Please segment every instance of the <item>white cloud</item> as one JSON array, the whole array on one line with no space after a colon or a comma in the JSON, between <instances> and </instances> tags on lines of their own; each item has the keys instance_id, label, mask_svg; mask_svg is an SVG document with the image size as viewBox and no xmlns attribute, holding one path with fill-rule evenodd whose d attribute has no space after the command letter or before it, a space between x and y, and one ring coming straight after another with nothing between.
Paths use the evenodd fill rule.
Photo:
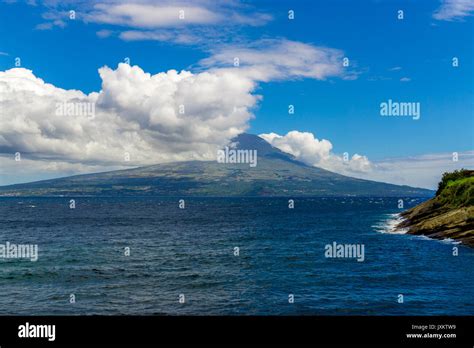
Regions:
<instances>
[{"instance_id":1,"label":"white cloud","mask_svg":"<svg viewBox=\"0 0 474 348\"><path fill-rule=\"evenodd\" d=\"M148 40L167 41L184 44L196 44L205 45L207 41L211 40L215 43L217 37L221 41L227 42L232 41L235 35L235 28L245 26L263 26L274 18L269 14L258 11L252 6L236 0L226 1L200 0L131 0L126 2L119 0L103 0L99 2L87 1L46 1L42 3L44 10L42 17L46 21L37 25L35 29L48 30L58 27L65 27L70 20L69 12L72 8L76 13L76 20L88 23L93 23L108 26L104 29L100 29L98 33L104 33L103 30L108 30L108 34L115 34L123 40ZM193 37L193 41L183 39L183 37ZM182 38L179 40L174 39L176 35Z\"/></svg>"},{"instance_id":2,"label":"white cloud","mask_svg":"<svg viewBox=\"0 0 474 348\"><path fill-rule=\"evenodd\" d=\"M102 91L87 95L77 90L65 90L46 83L24 68L11 69L0 73L0 152L11 155L16 152L22 153L24 158L95 165L124 165L124 152L130 153L131 159L129 165L137 165L194 159L203 160L215 158L216 147L226 145L229 140L247 129L249 120L252 116L250 110L256 103L259 97L251 94L256 84L251 80L229 71L204 72L196 74L185 71L179 73L173 70L152 76L136 66L132 67L121 63L115 71L105 67L99 70L102 81ZM90 103L95 106L95 117L92 119L86 115L66 116L57 114L57 103ZM179 109L183 104L184 110Z\"/></svg>"},{"instance_id":3,"label":"white cloud","mask_svg":"<svg viewBox=\"0 0 474 348\"><path fill-rule=\"evenodd\" d=\"M127 30L119 33L118 37L125 41L137 41L150 40L168 42L172 42L180 44L194 44L202 40L203 38L191 32L175 31L174 30L150 31Z\"/></svg>"},{"instance_id":4,"label":"white cloud","mask_svg":"<svg viewBox=\"0 0 474 348\"><path fill-rule=\"evenodd\" d=\"M56 19L49 22L46 22L38 24L35 28L35 29L40 30L50 30L56 27L64 28L66 25L66 24L63 20L59 19Z\"/></svg>"},{"instance_id":5,"label":"white cloud","mask_svg":"<svg viewBox=\"0 0 474 348\"><path fill-rule=\"evenodd\" d=\"M433 17L438 20L444 20L449 21L462 19L462 18L467 16L471 16L474 10L474 0L443 0L441 6L434 12Z\"/></svg>"},{"instance_id":6,"label":"white cloud","mask_svg":"<svg viewBox=\"0 0 474 348\"><path fill-rule=\"evenodd\" d=\"M241 25L258 26L263 25L272 20L272 16L268 14L256 11L248 5L243 5L236 1L224 1L219 2L207 0L163 0L159 2L141 0L143 1L130 1L126 3L114 1L104 2L96 4L91 8L86 10L84 16L84 20L99 23L123 26L131 28L152 29L171 28L189 25L193 26L212 25Z\"/></svg>"},{"instance_id":7,"label":"white cloud","mask_svg":"<svg viewBox=\"0 0 474 348\"><path fill-rule=\"evenodd\" d=\"M411 78L407 77L404 77L400 78L400 81L403 82L410 82L411 80Z\"/></svg>"},{"instance_id":8,"label":"white cloud","mask_svg":"<svg viewBox=\"0 0 474 348\"><path fill-rule=\"evenodd\" d=\"M245 46L223 46L211 52L212 56L201 60L199 64L205 68L237 70L243 75L250 76L253 80L264 81L297 78L312 78L322 80L335 76L347 78L351 76L344 69L342 63L344 55L343 51L333 48L319 47L304 43L286 40L272 40L268 39L256 42ZM239 66L235 67L236 61Z\"/></svg>"},{"instance_id":9,"label":"white cloud","mask_svg":"<svg viewBox=\"0 0 474 348\"><path fill-rule=\"evenodd\" d=\"M114 32L110 30L104 29L97 31L96 34L99 38L107 38L113 35Z\"/></svg>"},{"instance_id":10,"label":"white cloud","mask_svg":"<svg viewBox=\"0 0 474 348\"><path fill-rule=\"evenodd\" d=\"M235 26L261 26L272 20L271 15L254 11L249 5L243 6L236 1L224 2L215 2L203 0L199 1L182 1L162 1L158 3L151 1L138 1L127 3L101 3L86 11L82 19L86 22L91 22L122 27L117 33L119 38L126 41L142 41L146 40L165 41L181 44L198 44L206 46L210 41L214 44L221 42L228 42L235 34Z\"/></svg>"},{"instance_id":11,"label":"white cloud","mask_svg":"<svg viewBox=\"0 0 474 348\"><path fill-rule=\"evenodd\" d=\"M319 140L310 132L289 131L286 135L280 135L273 133L258 135L273 146L284 152L291 154L297 159L309 165L322 168L342 174L351 175L355 173L365 173L372 170L372 165L366 156L355 154L351 157L346 159L342 156L335 154L331 151L333 147L331 142L325 139Z\"/></svg>"},{"instance_id":12,"label":"white cloud","mask_svg":"<svg viewBox=\"0 0 474 348\"><path fill-rule=\"evenodd\" d=\"M150 3L117 3L113 4L101 3L95 5L92 11L87 14L85 18L86 20L99 23L119 25L128 27L149 29L154 28L172 27L190 24L214 24L223 20L218 12L202 7L185 4L180 5L166 4L166 2L158 5Z\"/></svg>"}]
</instances>

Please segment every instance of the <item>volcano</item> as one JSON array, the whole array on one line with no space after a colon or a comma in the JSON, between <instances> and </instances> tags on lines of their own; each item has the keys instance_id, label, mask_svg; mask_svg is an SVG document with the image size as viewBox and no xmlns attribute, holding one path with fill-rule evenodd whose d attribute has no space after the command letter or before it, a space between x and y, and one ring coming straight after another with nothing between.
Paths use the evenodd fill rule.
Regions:
<instances>
[{"instance_id":1,"label":"volcano","mask_svg":"<svg viewBox=\"0 0 474 348\"><path fill-rule=\"evenodd\" d=\"M332 196L391 197L432 197L435 193L430 190L354 178L338 174L321 168L310 166L297 160L291 155L280 151L258 136L244 133L234 139L235 149L254 151L258 154L258 165L250 167L248 163L220 163L216 161L191 161L167 163L122 170L80 175L0 187L0 196L178 196L182 197L191 196L199 197L204 196L285 196L292 197L301 196L328 197Z\"/></svg>"}]
</instances>

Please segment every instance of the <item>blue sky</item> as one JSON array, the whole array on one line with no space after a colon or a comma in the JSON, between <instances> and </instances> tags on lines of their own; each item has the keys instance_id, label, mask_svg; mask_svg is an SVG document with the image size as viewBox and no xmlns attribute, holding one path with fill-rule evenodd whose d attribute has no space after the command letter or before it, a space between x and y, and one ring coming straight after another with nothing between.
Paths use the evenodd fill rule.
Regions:
<instances>
[{"instance_id":1,"label":"blue sky","mask_svg":"<svg viewBox=\"0 0 474 348\"><path fill-rule=\"evenodd\" d=\"M15 58L21 57L21 67L32 70L35 76L59 88L80 90L87 94L102 89L98 69L106 65L113 69L127 57L144 71L154 74L172 69L199 72L204 69L200 62L221 50L252 45L263 40L285 40L338 50L351 61L347 70L351 77L329 74L322 79L293 74L280 78L258 79L253 94L263 96L251 109L254 116L248 123L250 127L247 131L254 134L273 133L284 135L293 130L312 133L317 139L329 139L334 153L362 154L372 161L383 161L389 158L403 158L454 152L465 153L473 150L474 71L472 3L463 8L455 7L457 1L360 1L339 0L335 1L268 1L222 2L218 5L206 1L184 2L229 16L228 22L212 22L184 27L172 25L155 27L122 21L116 18L100 21L91 19L95 2L66 2L59 6L55 1L39 2L0 2L0 68L0 72L14 68ZM399 117L387 118L379 116L380 103L389 100L421 103L421 116L419 120ZM148 32L171 32L171 38L131 40L120 38L120 33L129 30ZM173 37L185 31L198 35L201 39L178 43ZM69 8L78 11L74 21L67 18ZM452 67L452 57L459 57L459 67ZM288 115L288 104L295 105L295 114ZM295 20L288 20L289 9L295 11ZM397 19L397 10L403 10L404 19ZM265 43L257 46L265 51ZM104 2L109 6L117 2Z\"/></svg>"}]
</instances>

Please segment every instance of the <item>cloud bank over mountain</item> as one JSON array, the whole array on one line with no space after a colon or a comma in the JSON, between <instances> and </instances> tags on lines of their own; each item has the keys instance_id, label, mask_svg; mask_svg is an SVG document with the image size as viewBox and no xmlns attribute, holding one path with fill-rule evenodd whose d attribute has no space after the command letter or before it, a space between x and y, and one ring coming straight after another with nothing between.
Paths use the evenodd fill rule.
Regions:
<instances>
[{"instance_id":1,"label":"cloud bank over mountain","mask_svg":"<svg viewBox=\"0 0 474 348\"><path fill-rule=\"evenodd\" d=\"M48 161L47 168L64 168L76 163L82 166L135 166L174 161L215 159L217 149L226 145L237 135L247 130L255 108L262 97L254 92L260 82L306 78L321 80L333 77L344 77L341 61L344 52L330 48L322 48L303 43L286 40L272 40L264 43L260 42L250 47L226 47L214 52L210 57L199 62L196 72L171 70L153 75L145 72L140 67L121 64L114 70L105 66L98 70L102 82L101 90L87 95L79 90L66 90L45 82L31 71L23 68L15 68L0 73L0 154L11 156L18 152L27 160ZM94 114L82 113L81 105ZM240 64L233 64L237 54ZM62 165L51 166L51 162L58 162Z\"/></svg>"}]
</instances>

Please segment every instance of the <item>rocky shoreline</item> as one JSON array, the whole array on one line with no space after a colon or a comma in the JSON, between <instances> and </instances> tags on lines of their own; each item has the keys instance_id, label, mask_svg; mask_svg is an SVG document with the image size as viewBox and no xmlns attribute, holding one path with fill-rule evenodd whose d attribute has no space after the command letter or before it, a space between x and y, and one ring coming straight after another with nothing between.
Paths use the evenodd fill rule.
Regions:
<instances>
[{"instance_id":1,"label":"rocky shoreline","mask_svg":"<svg viewBox=\"0 0 474 348\"><path fill-rule=\"evenodd\" d=\"M397 225L397 229L408 229L408 234L421 235L436 239L452 239L474 248L474 171L464 170L445 174L435 197L412 208L400 214L404 220Z\"/></svg>"}]
</instances>

